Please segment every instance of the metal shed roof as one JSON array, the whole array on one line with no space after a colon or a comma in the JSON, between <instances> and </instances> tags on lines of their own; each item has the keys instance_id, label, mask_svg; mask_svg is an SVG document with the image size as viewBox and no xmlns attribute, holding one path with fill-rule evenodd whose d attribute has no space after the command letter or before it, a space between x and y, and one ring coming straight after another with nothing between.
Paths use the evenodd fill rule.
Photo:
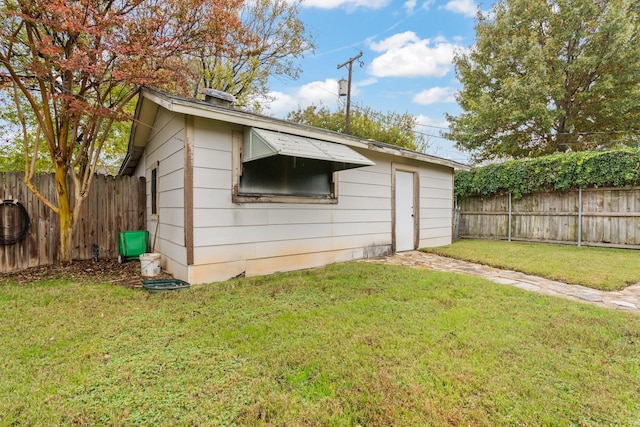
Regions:
<instances>
[{"instance_id":1,"label":"metal shed roof","mask_svg":"<svg viewBox=\"0 0 640 427\"><path fill-rule=\"evenodd\" d=\"M336 170L375 165L374 162L347 146L312 138L288 134L256 128L251 128L244 143L243 162L247 162L271 156L280 155L326 161L338 164Z\"/></svg>"}]
</instances>

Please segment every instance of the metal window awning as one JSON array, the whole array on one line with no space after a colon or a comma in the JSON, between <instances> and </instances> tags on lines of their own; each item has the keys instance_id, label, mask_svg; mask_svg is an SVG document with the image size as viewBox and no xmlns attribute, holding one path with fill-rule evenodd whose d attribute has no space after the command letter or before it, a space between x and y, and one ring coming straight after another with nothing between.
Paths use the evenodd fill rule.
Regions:
<instances>
[{"instance_id":1,"label":"metal window awning","mask_svg":"<svg viewBox=\"0 0 640 427\"><path fill-rule=\"evenodd\" d=\"M334 170L340 170L375 165L375 163L357 152L348 146L312 138L287 134L255 128L250 128L244 140L243 162L248 162L259 159L278 155L319 160L334 163Z\"/></svg>"}]
</instances>

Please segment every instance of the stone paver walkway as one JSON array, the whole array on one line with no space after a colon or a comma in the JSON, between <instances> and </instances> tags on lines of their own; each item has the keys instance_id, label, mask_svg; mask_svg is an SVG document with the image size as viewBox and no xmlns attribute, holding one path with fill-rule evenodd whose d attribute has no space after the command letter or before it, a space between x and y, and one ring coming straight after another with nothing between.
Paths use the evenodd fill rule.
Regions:
<instances>
[{"instance_id":1,"label":"stone paver walkway","mask_svg":"<svg viewBox=\"0 0 640 427\"><path fill-rule=\"evenodd\" d=\"M368 261L400 265L473 275L483 277L497 283L514 286L526 290L554 296L564 297L573 300L593 304L612 309L633 312L640 314L640 283L628 287L620 291L607 292L577 285L572 285L510 270L505 270L417 251L408 251L394 254L386 257L368 260Z\"/></svg>"}]
</instances>

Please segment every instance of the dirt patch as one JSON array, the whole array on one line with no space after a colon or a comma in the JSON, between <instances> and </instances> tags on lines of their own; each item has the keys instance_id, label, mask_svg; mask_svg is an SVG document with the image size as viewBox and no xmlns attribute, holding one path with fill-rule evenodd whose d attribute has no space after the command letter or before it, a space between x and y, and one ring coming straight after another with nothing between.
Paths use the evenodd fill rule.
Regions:
<instances>
[{"instance_id":1,"label":"dirt patch","mask_svg":"<svg viewBox=\"0 0 640 427\"><path fill-rule=\"evenodd\" d=\"M60 263L30 268L16 272L1 274L0 283L6 283L11 282L21 284L27 284L44 280L70 280L89 283L106 282L129 288L142 287L142 280L155 279L166 279L173 278L170 274L163 272L153 277L142 277L140 263L132 261L120 264L115 260L100 260L96 262L89 260L87 261L74 261L70 263Z\"/></svg>"}]
</instances>

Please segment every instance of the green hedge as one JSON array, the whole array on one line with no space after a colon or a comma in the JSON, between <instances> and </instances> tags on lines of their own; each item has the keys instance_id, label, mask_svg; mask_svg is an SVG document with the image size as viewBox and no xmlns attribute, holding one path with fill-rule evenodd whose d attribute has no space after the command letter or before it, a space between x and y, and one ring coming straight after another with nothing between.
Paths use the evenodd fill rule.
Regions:
<instances>
[{"instance_id":1,"label":"green hedge","mask_svg":"<svg viewBox=\"0 0 640 427\"><path fill-rule=\"evenodd\" d=\"M624 148L615 150L568 153L559 153L533 159L508 161L500 164L494 164L456 173L455 180L455 193L457 197L474 196L489 197L498 194L512 193L516 198L535 192L544 191L565 191L576 188L640 186L640 148Z\"/></svg>"}]
</instances>

